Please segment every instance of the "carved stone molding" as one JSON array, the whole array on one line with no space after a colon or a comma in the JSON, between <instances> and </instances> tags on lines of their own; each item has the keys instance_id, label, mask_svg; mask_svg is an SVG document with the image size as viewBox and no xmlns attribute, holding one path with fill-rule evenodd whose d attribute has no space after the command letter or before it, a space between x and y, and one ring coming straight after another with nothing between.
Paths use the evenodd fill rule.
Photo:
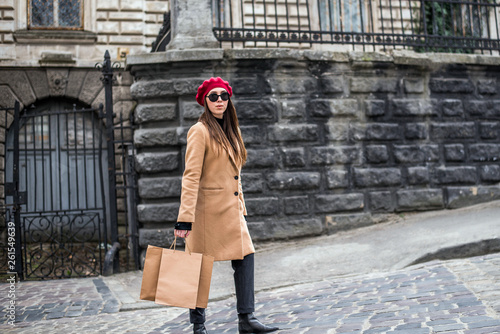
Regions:
<instances>
[{"instance_id":1,"label":"carved stone molding","mask_svg":"<svg viewBox=\"0 0 500 334\"><path fill-rule=\"evenodd\" d=\"M61 96L65 95L66 88L68 83L68 77L69 71L67 70L54 69L54 70L47 70L48 83L51 96Z\"/></svg>"}]
</instances>

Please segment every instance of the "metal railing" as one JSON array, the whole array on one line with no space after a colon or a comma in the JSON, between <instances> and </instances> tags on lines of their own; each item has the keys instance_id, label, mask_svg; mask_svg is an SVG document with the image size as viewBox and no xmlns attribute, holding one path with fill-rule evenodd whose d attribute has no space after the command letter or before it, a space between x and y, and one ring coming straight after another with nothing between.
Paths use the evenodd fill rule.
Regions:
<instances>
[{"instance_id":1,"label":"metal railing","mask_svg":"<svg viewBox=\"0 0 500 334\"><path fill-rule=\"evenodd\" d=\"M420 52L482 53L499 54L500 48L500 0L359 0L213 0L213 26L214 34L221 43L229 43L231 47L310 47L314 44L336 44L338 49L380 50L395 49L410 49Z\"/></svg>"}]
</instances>

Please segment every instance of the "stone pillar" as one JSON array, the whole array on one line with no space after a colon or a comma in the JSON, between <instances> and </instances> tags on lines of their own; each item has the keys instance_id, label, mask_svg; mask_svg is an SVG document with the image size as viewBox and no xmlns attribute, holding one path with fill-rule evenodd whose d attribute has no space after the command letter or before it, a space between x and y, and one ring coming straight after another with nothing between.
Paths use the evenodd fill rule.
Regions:
<instances>
[{"instance_id":1,"label":"stone pillar","mask_svg":"<svg viewBox=\"0 0 500 334\"><path fill-rule=\"evenodd\" d=\"M211 0L171 0L171 29L172 39L166 49L168 50L219 48L219 43L213 33Z\"/></svg>"}]
</instances>

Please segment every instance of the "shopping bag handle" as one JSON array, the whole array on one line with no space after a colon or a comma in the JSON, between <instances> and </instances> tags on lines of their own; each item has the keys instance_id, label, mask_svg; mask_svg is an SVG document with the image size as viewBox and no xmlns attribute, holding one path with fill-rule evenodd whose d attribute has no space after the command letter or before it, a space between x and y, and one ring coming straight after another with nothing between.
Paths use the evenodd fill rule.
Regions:
<instances>
[{"instance_id":1,"label":"shopping bag handle","mask_svg":"<svg viewBox=\"0 0 500 334\"><path fill-rule=\"evenodd\" d=\"M174 240L172 243L169 249L172 249L172 246L174 251L175 251L177 236L176 234Z\"/></svg>"},{"instance_id":2,"label":"shopping bag handle","mask_svg":"<svg viewBox=\"0 0 500 334\"><path fill-rule=\"evenodd\" d=\"M174 253L176 249L176 245L177 235L175 235L174 241L172 243L170 247L171 250L172 248L173 246ZM188 253L189 251L189 255L191 255L191 252L187 242L187 240L185 237L184 241L185 239L185 243Z\"/></svg>"}]
</instances>

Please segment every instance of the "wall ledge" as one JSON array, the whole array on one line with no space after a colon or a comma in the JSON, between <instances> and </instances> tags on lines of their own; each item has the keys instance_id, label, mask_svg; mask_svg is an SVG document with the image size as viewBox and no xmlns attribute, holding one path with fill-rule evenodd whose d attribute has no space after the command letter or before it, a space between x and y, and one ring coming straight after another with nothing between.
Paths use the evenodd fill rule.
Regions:
<instances>
[{"instance_id":1,"label":"wall ledge","mask_svg":"<svg viewBox=\"0 0 500 334\"><path fill-rule=\"evenodd\" d=\"M15 41L20 44L95 44L97 41L97 33L89 31L73 30L18 30L13 33Z\"/></svg>"},{"instance_id":2,"label":"wall ledge","mask_svg":"<svg viewBox=\"0 0 500 334\"><path fill-rule=\"evenodd\" d=\"M31 60L0 60L0 69L22 69L24 68L28 69L53 68L67 68L90 69L95 69L96 63L102 63L102 60L83 60L75 59L75 63L48 63L44 62L39 59L33 59ZM124 69L124 62L117 61L116 63L121 63L120 69Z\"/></svg>"},{"instance_id":3,"label":"wall ledge","mask_svg":"<svg viewBox=\"0 0 500 334\"><path fill-rule=\"evenodd\" d=\"M211 49L170 50L165 52L149 53L133 55L128 56L126 63L128 70L132 66L187 61L206 61L227 59L232 60L259 59L282 59L310 61L320 61L363 64L376 63L393 63L397 65L405 65L421 67L428 67L433 65L454 64L462 64L492 66L500 66L500 56L491 55L469 54L439 53L419 53L408 50L393 50L389 52L366 52L354 51L344 52L313 50L302 50L282 48L257 48L235 49L218 49Z\"/></svg>"},{"instance_id":4,"label":"wall ledge","mask_svg":"<svg viewBox=\"0 0 500 334\"><path fill-rule=\"evenodd\" d=\"M200 49L178 50L170 50L163 52L148 53L132 55L129 55L126 60L126 66L128 70L130 66L141 65L176 62L191 61L201 61L222 60L224 57L224 50L219 48L215 49Z\"/></svg>"},{"instance_id":5,"label":"wall ledge","mask_svg":"<svg viewBox=\"0 0 500 334\"><path fill-rule=\"evenodd\" d=\"M298 50L294 49L280 48L246 48L244 49L225 49L225 55L230 59L290 59L299 60L303 58L302 52Z\"/></svg>"}]
</instances>

